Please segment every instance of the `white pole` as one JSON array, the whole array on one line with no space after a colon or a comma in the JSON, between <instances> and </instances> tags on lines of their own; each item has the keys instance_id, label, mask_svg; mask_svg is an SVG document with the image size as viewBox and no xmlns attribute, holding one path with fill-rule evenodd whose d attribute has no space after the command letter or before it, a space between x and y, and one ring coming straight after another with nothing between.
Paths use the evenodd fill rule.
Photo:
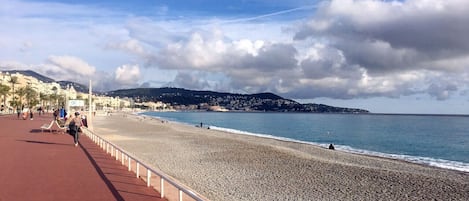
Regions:
<instances>
[{"instance_id":1,"label":"white pole","mask_svg":"<svg viewBox=\"0 0 469 201\"><path fill-rule=\"evenodd\" d=\"M139 174L140 167L138 166L140 166L139 162L136 162L136 176L138 179L140 175Z\"/></svg>"},{"instance_id":2,"label":"white pole","mask_svg":"<svg viewBox=\"0 0 469 201\"><path fill-rule=\"evenodd\" d=\"M151 181L151 172L147 167L147 187L150 187Z\"/></svg>"},{"instance_id":3,"label":"white pole","mask_svg":"<svg viewBox=\"0 0 469 201\"><path fill-rule=\"evenodd\" d=\"M165 194L164 196L164 180L161 176L160 181L160 190L161 198L164 198Z\"/></svg>"},{"instance_id":4,"label":"white pole","mask_svg":"<svg viewBox=\"0 0 469 201\"><path fill-rule=\"evenodd\" d=\"M129 156L127 156L128 162L128 171L131 171L131 160Z\"/></svg>"},{"instance_id":5,"label":"white pole","mask_svg":"<svg viewBox=\"0 0 469 201\"><path fill-rule=\"evenodd\" d=\"M91 131L93 131L93 127L92 118L93 120L92 112L93 108L92 107L92 82L90 79L89 84L89 90L88 105L89 109L88 107L89 112L88 110L88 115L87 119L88 127Z\"/></svg>"}]
</instances>

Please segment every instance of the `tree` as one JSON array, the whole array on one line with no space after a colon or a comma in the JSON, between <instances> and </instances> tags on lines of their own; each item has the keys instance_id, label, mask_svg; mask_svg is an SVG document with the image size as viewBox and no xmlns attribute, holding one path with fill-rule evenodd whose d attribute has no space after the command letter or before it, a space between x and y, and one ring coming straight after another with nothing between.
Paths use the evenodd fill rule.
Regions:
<instances>
[{"instance_id":1,"label":"tree","mask_svg":"<svg viewBox=\"0 0 469 201\"><path fill-rule=\"evenodd\" d=\"M66 98L66 97L62 95L58 95L57 98L58 102L61 103L62 106L65 106Z\"/></svg>"},{"instance_id":2,"label":"tree","mask_svg":"<svg viewBox=\"0 0 469 201\"><path fill-rule=\"evenodd\" d=\"M3 98L3 104L5 108L6 105L6 97L9 93L10 89L10 87L6 85L0 84L0 94Z\"/></svg>"},{"instance_id":3,"label":"tree","mask_svg":"<svg viewBox=\"0 0 469 201\"><path fill-rule=\"evenodd\" d=\"M58 99L58 95L56 94L50 94L48 98L50 102L51 101L53 103L49 104L53 106L52 107L56 109L58 108L58 103L57 105Z\"/></svg>"},{"instance_id":4,"label":"tree","mask_svg":"<svg viewBox=\"0 0 469 201\"><path fill-rule=\"evenodd\" d=\"M50 96L52 100L54 100L55 105L56 103L56 108L58 108L58 97L57 92L58 94L58 88L55 86L53 86L52 89L53 92L54 90L54 94L50 94L52 95Z\"/></svg>"},{"instance_id":5,"label":"tree","mask_svg":"<svg viewBox=\"0 0 469 201\"><path fill-rule=\"evenodd\" d=\"M24 86L23 88L19 88L16 92L16 93L18 96L18 101L14 102L18 105L23 105L23 98L26 94L26 89Z\"/></svg>"},{"instance_id":6,"label":"tree","mask_svg":"<svg viewBox=\"0 0 469 201\"><path fill-rule=\"evenodd\" d=\"M45 101L46 103L50 101L48 100L50 100L48 95L44 93L40 92L39 95L39 99L41 106L49 105L44 103ZM42 108L45 109L47 108Z\"/></svg>"},{"instance_id":7,"label":"tree","mask_svg":"<svg viewBox=\"0 0 469 201\"><path fill-rule=\"evenodd\" d=\"M12 91L13 97L13 98L12 102L14 106L18 106L17 101L16 103L15 88L15 84L18 84L18 77L14 76L10 76L9 84L10 83L11 83L13 92Z\"/></svg>"},{"instance_id":8,"label":"tree","mask_svg":"<svg viewBox=\"0 0 469 201\"><path fill-rule=\"evenodd\" d=\"M25 92L25 96L27 103L29 106L31 108L39 103L39 101L37 99L38 94L37 93L32 87L28 86L24 88Z\"/></svg>"}]
</instances>

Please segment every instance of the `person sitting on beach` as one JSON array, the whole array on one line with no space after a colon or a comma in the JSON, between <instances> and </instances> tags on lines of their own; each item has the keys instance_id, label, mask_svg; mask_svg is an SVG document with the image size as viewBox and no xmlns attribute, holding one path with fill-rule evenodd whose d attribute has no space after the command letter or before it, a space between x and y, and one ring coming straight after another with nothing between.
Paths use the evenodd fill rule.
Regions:
<instances>
[{"instance_id":1,"label":"person sitting on beach","mask_svg":"<svg viewBox=\"0 0 469 201\"><path fill-rule=\"evenodd\" d=\"M328 148L331 150L334 150L336 148L332 145L334 144L330 144Z\"/></svg>"}]
</instances>

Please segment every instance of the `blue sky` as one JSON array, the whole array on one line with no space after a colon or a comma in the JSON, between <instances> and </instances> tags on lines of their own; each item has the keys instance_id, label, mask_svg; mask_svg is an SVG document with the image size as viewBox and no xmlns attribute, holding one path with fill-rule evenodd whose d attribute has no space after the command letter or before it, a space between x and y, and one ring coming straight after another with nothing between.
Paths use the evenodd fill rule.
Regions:
<instances>
[{"instance_id":1,"label":"blue sky","mask_svg":"<svg viewBox=\"0 0 469 201\"><path fill-rule=\"evenodd\" d=\"M360 107L374 112L393 113L432 113L469 114L469 25L469 0L412 0L392 1L370 0L331 0L327 1L301 0L284 1L280 0L235 0L231 1L193 0L76 1L66 0L49 1L37 0L0 0L0 70L17 69L27 69L36 71L57 80L68 80L85 83L91 78L95 88L103 91L123 88L172 86L198 90L212 90L239 93L271 92L302 102L313 102L348 107Z\"/></svg>"}]
</instances>

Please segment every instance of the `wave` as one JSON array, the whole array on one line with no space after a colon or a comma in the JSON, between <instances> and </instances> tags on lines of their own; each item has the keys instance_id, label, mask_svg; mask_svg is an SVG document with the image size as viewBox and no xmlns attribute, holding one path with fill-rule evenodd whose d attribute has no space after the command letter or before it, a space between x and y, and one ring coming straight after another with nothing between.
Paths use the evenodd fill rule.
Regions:
<instances>
[{"instance_id":1,"label":"wave","mask_svg":"<svg viewBox=\"0 0 469 201\"><path fill-rule=\"evenodd\" d=\"M357 154L382 157L387 158L401 160L414 163L447 169L460 171L465 172L469 172L469 163L460 162L447 160L443 159L439 159L427 157L414 156L398 154L392 154L372 151L354 148L346 145L334 145L336 150ZM254 133L245 131L228 128L219 127L215 126L210 126L210 129L212 129L229 133L246 135L267 138L296 143L308 144L322 147L327 148L330 144L326 144L304 141L288 138L275 136L267 134Z\"/></svg>"},{"instance_id":2,"label":"wave","mask_svg":"<svg viewBox=\"0 0 469 201\"><path fill-rule=\"evenodd\" d=\"M361 149L354 148L350 146L345 145L335 144L334 146L336 150L342 151L350 153L380 157L385 158L401 160L413 163L425 165L447 169L460 171L465 172L469 172L469 163L467 163L442 159L426 157L406 155L402 154L395 154L385 153ZM210 125L210 129L221 131L228 133L238 134L274 139L283 141L299 143L312 145L327 148L330 144L316 143L317 142L304 141L283 137L276 136L268 134L256 133L234 129L214 126ZM139 115L161 119L179 123L186 125L193 125L186 122L182 122L174 118L157 116L156 114L146 113L140 113Z\"/></svg>"}]
</instances>

